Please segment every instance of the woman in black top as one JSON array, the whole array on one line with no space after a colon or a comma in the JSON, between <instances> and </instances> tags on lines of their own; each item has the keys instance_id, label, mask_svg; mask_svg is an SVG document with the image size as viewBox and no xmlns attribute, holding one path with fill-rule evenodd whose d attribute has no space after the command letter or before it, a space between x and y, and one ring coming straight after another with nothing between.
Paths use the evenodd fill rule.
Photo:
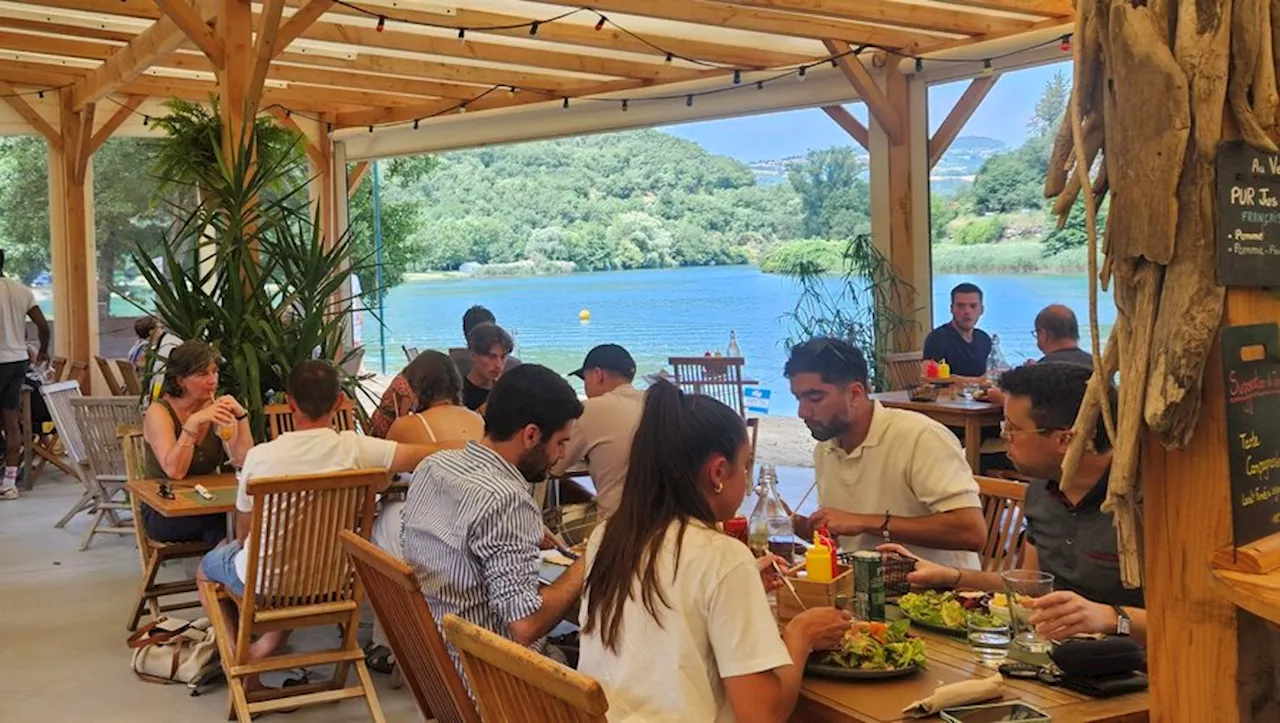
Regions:
<instances>
[{"instance_id":1,"label":"woman in black top","mask_svg":"<svg viewBox=\"0 0 1280 723\"><path fill-rule=\"evenodd\" d=\"M244 408L231 396L216 397L218 382L217 356L212 347L200 340L184 342L170 353L164 373L161 397L148 407L144 421L147 473L151 477L179 480L187 477L217 473L229 464L239 468L253 443ZM214 545L226 535L226 517L220 514L168 519L148 506L142 505L144 527L151 538L163 542L202 541Z\"/></svg>"}]
</instances>

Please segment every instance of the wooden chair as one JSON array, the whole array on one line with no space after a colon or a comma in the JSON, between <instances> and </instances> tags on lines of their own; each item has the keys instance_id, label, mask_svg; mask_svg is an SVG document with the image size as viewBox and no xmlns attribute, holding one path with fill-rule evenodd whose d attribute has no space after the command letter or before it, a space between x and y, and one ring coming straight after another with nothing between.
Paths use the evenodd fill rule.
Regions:
<instances>
[{"instance_id":1,"label":"wooden chair","mask_svg":"<svg viewBox=\"0 0 1280 723\"><path fill-rule=\"evenodd\" d=\"M458 653L483 721L530 720L530 711L537 711L537 720L544 723L603 723L609 705L598 682L527 648L449 613L444 619L445 636Z\"/></svg>"},{"instance_id":2,"label":"wooden chair","mask_svg":"<svg viewBox=\"0 0 1280 723\"><path fill-rule=\"evenodd\" d=\"M156 583L156 577L166 561L201 557L213 548L202 541L180 542L159 542L148 537L142 517L140 502L136 496L129 495L143 576L136 602L126 628L131 631L136 629L143 615L149 610L153 619L158 619L162 614L170 611L200 607L201 603L193 596L197 589L195 578L191 578L165 583ZM134 425L122 425L116 430L123 449L128 480L147 479L145 444L142 427ZM161 598L178 595L192 595L177 603L163 604Z\"/></svg>"},{"instance_id":3,"label":"wooden chair","mask_svg":"<svg viewBox=\"0 0 1280 723\"><path fill-rule=\"evenodd\" d=\"M342 546L353 562L378 619L384 629L397 662L396 670L406 679L424 717L443 723L480 723L480 718L447 649L412 569L372 543L349 531L341 533Z\"/></svg>"},{"instance_id":4,"label":"wooden chair","mask_svg":"<svg viewBox=\"0 0 1280 723\"><path fill-rule=\"evenodd\" d=\"M55 528L62 528L79 512L92 509L96 498L94 490L89 484L81 470L82 465L87 464L87 459L81 439L71 407L71 400L82 397L79 384L73 381L69 382L45 383L41 388L41 392L63 445L72 464L68 474L81 480L85 487L85 491L73 507L55 524ZM39 453L41 448L37 445L35 450Z\"/></svg>"},{"instance_id":5,"label":"wooden chair","mask_svg":"<svg viewBox=\"0 0 1280 723\"><path fill-rule=\"evenodd\" d=\"M269 439L274 440L283 434L294 430L294 422L292 412L288 404L271 404L264 408ZM332 425L336 431L356 431L356 413L353 404L350 399L345 398L334 415Z\"/></svg>"},{"instance_id":6,"label":"wooden chair","mask_svg":"<svg viewBox=\"0 0 1280 723\"><path fill-rule=\"evenodd\" d=\"M124 394L122 383L116 377L107 359L99 355L95 355L94 359L112 396L120 396Z\"/></svg>"},{"instance_id":7,"label":"wooden chair","mask_svg":"<svg viewBox=\"0 0 1280 723\"><path fill-rule=\"evenodd\" d=\"M411 362L419 355L420 351L418 347L409 347L402 345L402 349L406 355L408 362Z\"/></svg>"},{"instance_id":8,"label":"wooden chair","mask_svg":"<svg viewBox=\"0 0 1280 723\"><path fill-rule=\"evenodd\" d=\"M61 381L75 381L79 383L82 389L89 386L89 366L87 362L77 361L72 361L67 368L65 378Z\"/></svg>"},{"instance_id":9,"label":"wooden chair","mask_svg":"<svg viewBox=\"0 0 1280 723\"><path fill-rule=\"evenodd\" d=\"M745 407L743 373L744 359L736 357L670 357L669 364L672 368L673 381L682 391L709 396L724 403L745 418L746 414Z\"/></svg>"},{"instance_id":10,"label":"wooden chair","mask_svg":"<svg viewBox=\"0 0 1280 723\"><path fill-rule=\"evenodd\" d=\"M240 723L249 723L255 714L363 697L374 722L385 723L374 687L356 638L363 588L350 558L343 554L339 534L347 529L366 539L372 529L376 487L386 484L387 470L375 469L253 479L247 484L247 493L255 499L247 545L246 595L238 599L217 582L199 583L206 599L233 600L238 606L238 633L235 637L220 604L207 610L216 633L223 668L230 690L231 705ZM277 655L253 662L246 657L253 637L263 632L338 625L343 639L338 647L325 650ZM244 677L269 672L335 664L335 676L330 681L245 693ZM349 687L345 684L352 666L358 675L358 685Z\"/></svg>"},{"instance_id":11,"label":"wooden chair","mask_svg":"<svg viewBox=\"0 0 1280 723\"><path fill-rule=\"evenodd\" d=\"M885 355L886 372L893 390L904 390L912 388L920 383L921 375L921 363L923 359L922 351L891 353Z\"/></svg>"},{"instance_id":12,"label":"wooden chair","mask_svg":"<svg viewBox=\"0 0 1280 723\"><path fill-rule=\"evenodd\" d=\"M119 372L122 381L122 385L125 393L129 395L141 397L143 392L140 380L135 367L128 359L115 359L114 362Z\"/></svg>"},{"instance_id":13,"label":"wooden chair","mask_svg":"<svg viewBox=\"0 0 1280 723\"><path fill-rule=\"evenodd\" d=\"M87 549L94 534L103 532L124 535L134 535L134 528L131 521L121 519L119 512L132 509L124 486L128 479L123 449L116 434L120 425L140 426L142 421L137 400L129 397L77 397L69 400L84 459L80 469L87 485L94 497L93 507L94 521L81 541L80 550Z\"/></svg>"},{"instance_id":14,"label":"wooden chair","mask_svg":"<svg viewBox=\"0 0 1280 723\"><path fill-rule=\"evenodd\" d=\"M54 356L50 360L50 364L48 374L48 380L52 382L59 382L64 380L63 376L67 363L67 358Z\"/></svg>"},{"instance_id":15,"label":"wooden chair","mask_svg":"<svg viewBox=\"0 0 1280 723\"><path fill-rule=\"evenodd\" d=\"M983 570L993 572L1017 569L1022 565L1025 554L1025 528L1024 505L1027 485L1020 482L977 476L984 518L987 529L987 538L980 556Z\"/></svg>"}]
</instances>

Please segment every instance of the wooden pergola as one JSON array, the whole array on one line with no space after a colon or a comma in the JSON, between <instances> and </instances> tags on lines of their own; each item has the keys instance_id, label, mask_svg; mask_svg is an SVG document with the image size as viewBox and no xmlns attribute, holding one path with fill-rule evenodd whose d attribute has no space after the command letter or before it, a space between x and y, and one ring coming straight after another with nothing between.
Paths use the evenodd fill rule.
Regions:
<instances>
[{"instance_id":1,"label":"wooden pergola","mask_svg":"<svg viewBox=\"0 0 1280 723\"><path fill-rule=\"evenodd\" d=\"M307 135L307 155L317 176L313 195L328 235L347 226L346 198L376 158L817 106L871 152L872 235L903 277L921 291L931 288L928 173L1004 70L1068 58L1060 42L1074 30L1073 0L359 0L195 0L0 0L0 133L38 133L48 141L57 350L66 357L87 362L97 349L91 171L93 152L111 135L152 133L145 120L165 113L158 104L171 96L203 101L216 94L232 129L244 118L266 112ZM1189 451L1170 455L1148 451L1148 469L1160 470L1163 494L1147 497L1147 602L1152 618L1152 718L1171 721L1249 720L1249 703L1237 699L1235 680L1250 647L1237 640L1235 604L1212 586L1208 556L1229 541L1229 505L1200 491L1205 478L1224 473L1224 423L1219 413L1205 413ZM928 85L971 78L969 89L929 138ZM1242 305L1233 289L1232 324L1274 313L1275 305ZM1222 406L1223 385L1210 377L1205 384L1206 409ZM867 104L869 122L864 125L843 107L854 100ZM928 294L907 302L929 328Z\"/></svg>"}]
</instances>

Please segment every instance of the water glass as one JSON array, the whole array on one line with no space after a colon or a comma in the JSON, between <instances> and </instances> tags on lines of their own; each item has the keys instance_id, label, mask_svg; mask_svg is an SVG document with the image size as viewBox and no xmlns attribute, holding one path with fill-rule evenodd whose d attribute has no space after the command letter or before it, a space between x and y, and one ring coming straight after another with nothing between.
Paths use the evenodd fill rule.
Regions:
<instances>
[{"instance_id":1,"label":"water glass","mask_svg":"<svg viewBox=\"0 0 1280 723\"><path fill-rule=\"evenodd\" d=\"M1038 598L1053 592L1054 576L1046 572L1023 570L1013 570L1002 573L1009 605L1010 614L1014 635L1013 644L1030 653L1049 653L1052 649L1052 644L1038 634L1028 621L1035 611L1021 603L1024 598Z\"/></svg>"},{"instance_id":2,"label":"water glass","mask_svg":"<svg viewBox=\"0 0 1280 723\"><path fill-rule=\"evenodd\" d=\"M997 618L982 619L977 616L971 616L968 623L968 639L971 650L978 662L990 667L995 667L1006 660L1012 639L1012 635L1009 624Z\"/></svg>"}]
</instances>

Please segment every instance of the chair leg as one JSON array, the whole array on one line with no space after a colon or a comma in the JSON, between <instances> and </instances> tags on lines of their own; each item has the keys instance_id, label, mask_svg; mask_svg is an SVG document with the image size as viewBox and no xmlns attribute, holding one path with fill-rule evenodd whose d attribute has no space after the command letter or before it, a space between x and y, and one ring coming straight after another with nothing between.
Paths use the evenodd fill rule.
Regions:
<instances>
[{"instance_id":1,"label":"chair leg","mask_svg":"<svg viewBox=\"0 0 1280 723\"><path fill-rule=\"evenodd\" d=\"M93 492L86 490L78 502L72 507L68 513L55 524L55 528L62 529L75 516L81 512L88 509L92 509L94 500Z\"/></svg>"},{"instance_id":2,"label":"chair leg","mask_svg":"<svg viewBox=\"0 0 1280 723\"><path fill-rule=\"evenodd\" d=\"M366 704L369 710L371 719L376 723L386 723L372 679L363 660L358 660L354 664L363 691Z\"/></svg>"},{"instance_id":3,"label":"chair leg","mask_svg":"<svg viewBox=\"0 0 1280 723\"><path fill-rule=\"evenodd\" d=\"M134 607L127 629L131 631L136 629L145 609L149 606L153 619L158 619L160 614L160 606L157 597L148 595L158 573L160 562L158 555L153 555L148 562L139 591L139 598Z\"/></svg>"},{"instance_id":4,"label":"chair leg","mask_svg":"<svg viewBox=\"0 0 1280 723\"><path fill-rule=\"evenodd\" d=\"M97 533L99 527L102 523L108 510L99 509L94 516L92 523L86 531L81 541L78 551L84 551L89 547L93 535Z\"/></svg>"}]
</instances>

